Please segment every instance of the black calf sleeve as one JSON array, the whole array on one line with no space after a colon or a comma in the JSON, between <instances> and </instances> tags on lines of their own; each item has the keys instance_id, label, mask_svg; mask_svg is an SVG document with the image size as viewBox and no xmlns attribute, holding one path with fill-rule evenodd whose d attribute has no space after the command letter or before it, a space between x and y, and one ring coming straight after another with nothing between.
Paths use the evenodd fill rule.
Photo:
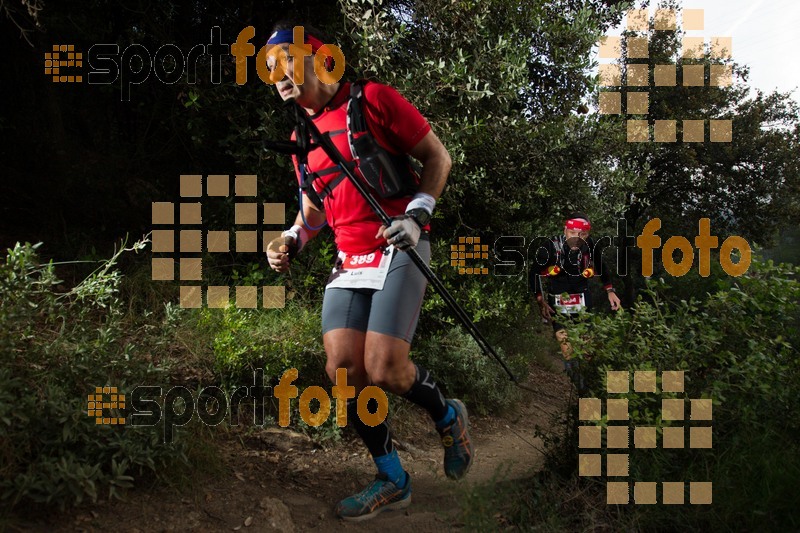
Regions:
<instances>
[{"instance_id":1,"label":"black calf sleeve","mask_svg":"<svg viewBox=\"0 0 800 533\"><path fill-rule=\"evenodd\" d=\"M373 458L387 455L393 451L393 445L390 431L388 425L385 421L378 425L373 427L362 422L357 412L357 402L355 398L352 398L347 401L347 410L348 424L352 425L367 447ZM367 406L374 412L376 400L372 399Z\"/></svg>"},{"instance_id":2,"label":"black calf sleeve","mask_svg":"<svg viewBox=\"0 0 800 533\"><path fill-rule=\"evenodd\" d=\"M422 407L428 411L432 419L437 422L443 419L447 413L448 408L444 397L439 388L433 380L427 370L415 364L416 372L415 380L411 388L402 396L405 398Z\"/></svg>"}]
</instances>

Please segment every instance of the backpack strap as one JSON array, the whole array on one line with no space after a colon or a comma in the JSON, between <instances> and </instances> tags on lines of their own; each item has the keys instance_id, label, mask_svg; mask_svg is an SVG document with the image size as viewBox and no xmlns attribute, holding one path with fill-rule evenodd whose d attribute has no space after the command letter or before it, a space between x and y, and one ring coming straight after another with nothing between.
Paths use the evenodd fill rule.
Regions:
<instances>
[{"instance_id":1,"label":"backpack strap","mask_svg":"<svg viewBox=\"0 0 800 533\"><path fill-rule=\"evenodd\" d=\"M353 138L357 138L364 134L369 132L365 117L362 111L361 100L363 93L363 86L366 80L358 80L351 83L350 92L350 99L348 103L347 114L347 126L349 138L352 147Z\"/></svg>"},{"instance_id":2,"label":"backpack strap","mask_svg":"<svg viewBox=\"0 0 800 533\"><path fill-rule=\"evenodd\" d=\"M307 196L315 207L320 210L324 209L323 203L325 198L332 193L333 189L342 181L345 179L345 175L338 166L333 166L314 173L308 169L307 164L303 163L301 167L302 171L303 181L300 188ZM338 172L337 176L318 192L313 185L314 181L324 176L335 173Z\"/></svg>"},{"instance_id":3,"label":"backpack strap","mask_svg":"<svg viewBox=\"0 0 800 533\"><path fill-rule=\"evenodd\" d=\"M404 154L398 155L391 153L379 144L370 130L363 109L364 87L366 80L358 80L351 83L349 100L347 106L347 134L353 158L357 161L360 172L369 185L383 198L398 198L412 195L417 191L419 180L419 171L409 156ZM324 200L345 177L338 165L318 171L312 171L308 168L307 161L298 161L302 179L301 188L316 207L322 211ZM318 191L312 186L316 179L338 171L339 175L332 179L322 190ZM345 130L330 131L331 136L345 132Z\"/></svg>"},{"instance_id":4,"label":"backpack strap","mask_svg":"<svg viewBox=\"0 0 800 533\"><path fill-rule=\"evenodd\" d=\"M582 255L583 262L581 270L592 269L594 268L594 263L592 255L593 251L593 243L591 239L587 239L586 243L587 249Z\"/></svg>"},{"instance_id":5,"label":"backpack strap","mask_svg":"<svg viewBox=\"0 0 800 533\"><path fill-rule=\"evenodd\" d=\"M563 270L564 267L563 262L563 248L566 240L563 234L553 238L552 241L555 249L556 257L556 266Z\"/></svg>"},{"instance_id":6,"label":"backpack strap","mask_svg":"<svg viewBox=\"0 0 800 533\"><path fill-rule=\"evenodd\" d=\"M324 199L345 177L338 166L334 166L318 171L311 171L307 162L307 154L298 160L298 166L301 171L301 183L300 188L307 196L315 207L320 210L324 210L323 203ZM322 177L333 173L339 171L339 175L331 181L319 192L313 186L314 181ZM346 133L345 129L329 131L330 137Z\"/></svg>"},{"instance_id":7,"label":"backpack strap","mask_svg":"<svg viewBox=\"0 0 800 533\"><path fill-rule=\"evenodd\" d=\"M550 239L556 255L555 261L552 265L546 266L542 269L540 275L547 277L554 277L560 274L563 270L563 246L564 242L563 236L555 236Z\"/></svg>"}]
</instances>

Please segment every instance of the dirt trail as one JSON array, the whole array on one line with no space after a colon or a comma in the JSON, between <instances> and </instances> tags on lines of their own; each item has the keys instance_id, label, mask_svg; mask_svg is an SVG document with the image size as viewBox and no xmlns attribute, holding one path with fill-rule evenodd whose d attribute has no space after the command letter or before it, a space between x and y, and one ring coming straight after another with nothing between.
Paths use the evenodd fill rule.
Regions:
<instances>
[{"instance_id":1,"label":"dirt trail","mask_svg":"<svg viewBox=\"0 0 800 533\"><path fill-rule=\"evenodd\" d=\"M221 474L183 491L163 489L131 491L126 502L117 501L43 518L41 523L22 527L20 531L109 531L133 533L155 531L304 531L312 529L326 531L381 531L387 533L412 530L417 533L461 528L459 498L470 486L523 477L537 470L541 462L541 441L534 436L534 425L548 425L550 415L566 403L569 393L569 382L554 364L549 370L534 366L529 382L538 392L525 392L516 410L503 418L470 416L476 448L475 462L465 481L453 482L445 477L442 470L442 449L432 425L422 411L403 413L394 432L398 436L401 461L412 477L413 503L407 510L388 512L362 523L344 523L332 514L335 502L362 487L374 477L374 465L362 445L346 433L345 441L323 449L316 447L305 436L273 428L247 438L222 441L223 469Z\"/></svg>"}]
</instances>

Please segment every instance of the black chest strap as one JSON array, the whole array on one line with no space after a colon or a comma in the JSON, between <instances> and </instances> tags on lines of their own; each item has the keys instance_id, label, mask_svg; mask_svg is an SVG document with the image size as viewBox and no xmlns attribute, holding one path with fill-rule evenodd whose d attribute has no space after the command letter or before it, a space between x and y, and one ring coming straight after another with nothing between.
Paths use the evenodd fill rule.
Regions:
<instances>
[{"instance_id":1,"label":"black chest strap","mask_svg":"<svg viewBox=\"0 0 800 533\"><path fill-rule=\"evenodd\" d=\"M351 84L347 108L347 130L335 130L329 134L333 136L346 132L353 159L357 162L359 171L369 186L382 198L396 198L412 196L418 189L420 171L407 154L393 154L381 146L369 129L363 107L364 92L363 87L365 81L359 80ZM309 168L306 160L300 163L304 175L301 188L316 207L322 211L324 200L346 177L337 166L316 171ZM332 179L319 191L314 188L313 184L317 179L338 171L339 175Z\"/></svg>"}]
</instances>

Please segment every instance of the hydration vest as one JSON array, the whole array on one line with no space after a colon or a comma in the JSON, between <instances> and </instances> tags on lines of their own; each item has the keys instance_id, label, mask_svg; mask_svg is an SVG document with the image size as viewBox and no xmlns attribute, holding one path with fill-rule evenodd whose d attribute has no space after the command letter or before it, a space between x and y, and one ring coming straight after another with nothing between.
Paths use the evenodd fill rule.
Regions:
<instances>
[{"instance_id":1,"label":"hydration vest","mask_svg":"<svg viewBox=\"0 0 800 533\"><path fill-rule=\"evenodd\" d=\"M417 191L420 180L419 176L420 170L407 154L393 154L381 146L370 131L362 107L364 80L359 80L351 84L347 110L347 129L348 141L354 161L367 184L382 198L390 199L411 196ZM347 176L336 166L315 172L309 170L306 162L299 162L303 169L304 177L301 188L316 207L322 211L324 198ZM339 171L338 176L329 183L319 192L314 189L313 183L317 178Z\"/></svg>"}]
</instances>

